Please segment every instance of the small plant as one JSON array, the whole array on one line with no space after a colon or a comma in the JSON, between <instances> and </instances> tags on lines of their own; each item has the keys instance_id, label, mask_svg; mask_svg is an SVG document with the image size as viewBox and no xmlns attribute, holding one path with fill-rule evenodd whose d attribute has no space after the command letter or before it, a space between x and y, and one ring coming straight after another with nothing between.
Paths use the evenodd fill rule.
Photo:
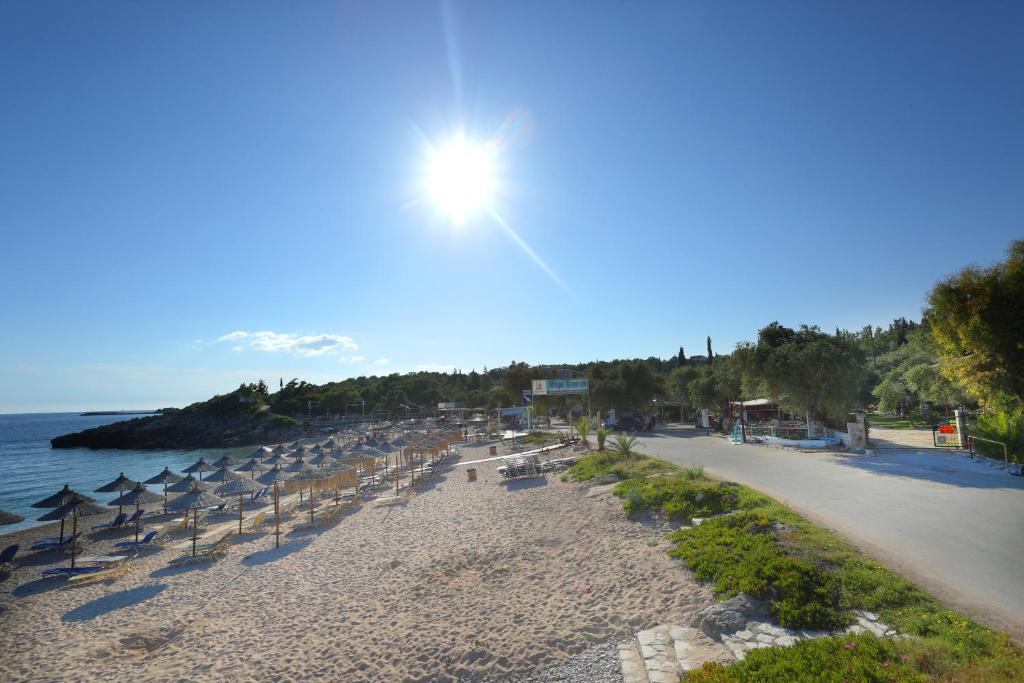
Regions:
<instances>
[{"instance_id":1,"label":"small plant","mask_svg":"<svg viewBox=\"0 0 1024 683\"><path fill-rule=\"evenodd\" d=\"M583 444L589 447L589 439L588 439L591 429L591 423L589 417L584 416L580 418L576 426Z\"/></svg>"},{"instance_id":2,"label":"small plant","mask_svg":"<svg viewBox=\"0 0 1024 683\"><path fill-rule=\"evenodd\" d=\"M637 440L635 436L623 433L615 434L614 445L615 450L624 458L628 458L633 455Z\"/></svg>"},{"instance_id":3,"label":"small plant","mask_svg":"<svg viewBox=\"0 0 1024 683\"><path fill-rule=\"evenodd\" d=\"M608 429L603 426L599 426L596 430L596 434L598 446L598 451L605 451L605 445L608 433Z\"/></svg>"}]
</instances>

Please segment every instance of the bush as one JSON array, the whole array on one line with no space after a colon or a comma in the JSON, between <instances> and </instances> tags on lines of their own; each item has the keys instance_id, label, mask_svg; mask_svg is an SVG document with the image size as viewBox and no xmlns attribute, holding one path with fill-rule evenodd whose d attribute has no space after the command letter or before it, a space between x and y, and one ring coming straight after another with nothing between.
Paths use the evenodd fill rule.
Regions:
<instances>
[{"instance_id":1,"label":"bush","mask_svg":"<svg viewBox=\"0 0 1024 683\"><path fill-rule=\"evenodd\" d=\"M661 477L636 479L619 484L614 491L615 495L625 499L624 508L628 515L648 509L661 510L668 518L689 520L695 517L706 517L734 510L739 498L736 487L706 481L699 475L695 477L685 471L681 475Z\"/></svg>"},{"instance_id":2,"label":"bush","mask_svg":"<svg viewBox=\"0 0 1024 683\"><path fill-rule=\"evenodd\" d=\"M1024 457L1024 407L1018 402L1004 401L1002 406L995 410L982 412L979 416L974 431L977 436L1007 444L1010 459L1021 462ZM1003 456L1003 450L1001 446L976 440L976 449L984 454L1001 460Z\"/></svg>"},{"instance_id":3,"label":"bush","mask_svg":"<svg viewBox=\"0 0 1024 683\"><path fill-rule=\"evenodd\" d=\"M807 681L836 682L869 681L899 683L922 681L928 677L919 672L916 660L916 648L910 643L879 638L868 635L802 640L790 647L756 649L748 653L743 661L727 666L715 663L706 664L702 669L689 672L682 679L688 683L727 683L743 681Z\"/></svg>"},{"instance_id":4,"label":"bush","mask_svg":"<svg viewBox=\"0 0 1024 683\"><path fill-rule=\"evenodd\" d=\"M589 436L591 429L591 422L589 417L584 416L578 421L576 426L580 436L582 443L589 446Z\"/></svg>"},{"instance_id":5,"label":"bush","mask_svg":"<svg viewBox=\"0 0 1024 683\"><path fill-rule=\"evenodd\" d=\"M598 451L605 451L605 445L608 433L609 430L603 426L599 426L596 430L596 434L598 446Z\"/></svg>"},{"instance_id":6,"label":"bush","mask_svg":"<svg viewBox=\"0 0 1024 683\"><path fill-rule=\"evenodd\" d=\"M834 629L850 621L840 606L840 586L835 577L805 560L788 556L776 541L775 533L770 531L773 520L759 513L743 512L706 521L699 526L675 532L673 539L678 545L669 554L683 559L699 580L711 581L716 595L727 598L743 592L770 601L772 612L783 626L794 628Z\"/></svg>"},{"instance_id":7,"label":"bush","mask_svg":"<svg viewBox=\"0 0 1024 683\"><path fill-rule=\"evenodd\" d=\"M569 476L575 481L584 481L611 474L615 475L620 479L630 479L663 472L673 471L677 468L669 463L640 454L634 453L628 457L623 457L620 452L606 450L593 452L578 461L568 472Z\"/></svg>"},{"instance_id":8,"label":"bush","mask_svg":"<svg viewBox=\"0 0 1024 683\"><path fill-rule=\"evenodd\" d=\"M298 426L299 424L298 420L288 416L280 415L274 415L269 422L271 427L276 428L293 428Z\"/></svg>"},{"instance_id":9,"label":"bush","mask_svg":"<svg viewBox=\"0 0 1024 683\"><path fill-rule=\"evenodd\" d=\"M614 443L614 448L624 457L628 457L632 456L637 440L635 436L623 433L615 434Z\"/></svg>"}]
</instances>

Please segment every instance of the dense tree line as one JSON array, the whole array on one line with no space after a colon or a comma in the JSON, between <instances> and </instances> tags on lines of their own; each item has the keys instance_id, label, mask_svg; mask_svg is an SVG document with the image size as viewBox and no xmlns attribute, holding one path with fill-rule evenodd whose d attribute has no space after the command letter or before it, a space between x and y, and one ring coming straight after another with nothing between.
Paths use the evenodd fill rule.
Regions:
<instances>
[{"instance_id":1,"label":"dense tree line","mask_svg":"<svg viewBox=\"0 0 1024 683\"><path fill-rule=\"evenodd\" d=\"M1019 451L1024 444L1024 240L1011 244L1007 261L985 268L969 267L937 284L930 294L921 322L898 318L885 328L868 326L856 331L838 330L830 334L810 325L790 328L773 321L760 330L755 341L741 342L729 354L715 354L708 335L706 356L686 356L682 346L675 356L538 366L513 361L506 367L446 373L422 372L353 378L318 386L293 378L272 394L263 382L239 388L279 415L382 413L397 415L432 409L441 401L456 401L467 407L484 409L525 404L523 393L535 378L586 377L590 380L590 408L596 412L615 408L647 412L655 398L680 401L686 414L704 407L719 415L729 415L731 401L771 397L788 410L830 423L845 423L851 410L873 406L888 412L947 412L950 406L983 407L978 429L991 437L1015 443ZM563 412L575 404L585 407L586 397L538 397L534 403L541 412L553 409Z\"/></svg>"}]
</instances>

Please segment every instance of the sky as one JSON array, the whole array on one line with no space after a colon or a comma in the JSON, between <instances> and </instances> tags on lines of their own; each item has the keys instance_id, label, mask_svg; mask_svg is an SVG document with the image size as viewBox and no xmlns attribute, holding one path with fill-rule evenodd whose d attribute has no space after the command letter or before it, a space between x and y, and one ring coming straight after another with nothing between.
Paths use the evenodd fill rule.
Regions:
<instances>
[{"instance_id":1,"label":"sky","mask_svg":"<svg viewBox=\"0 0 1024 683\"><path fill-rule=\"evenodd\" d=\"M603 359L703 353L707 334L722 354L771 321L856 329L902 316L918 318L931 285L967 264L990 265L1024 232L1024 4L1013 2L409 2L361 3L0 2L0 298L0 412L154 408L189 403L258 379L324 381L382 373ZM466 215L455 216L431 188L437 161L457 139L487 155L487 192Z\"/></svg>"}]
</instances>

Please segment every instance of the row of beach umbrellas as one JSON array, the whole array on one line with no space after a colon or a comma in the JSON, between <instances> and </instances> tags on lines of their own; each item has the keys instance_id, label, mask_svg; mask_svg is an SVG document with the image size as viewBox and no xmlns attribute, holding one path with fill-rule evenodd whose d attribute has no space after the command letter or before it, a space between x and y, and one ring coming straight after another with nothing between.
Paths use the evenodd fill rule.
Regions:
<instances>
[{"instance_id":1,"label":"row of beach umbrellas","mask_svg":"<svg viewBox=\"0 0 1024 683\"><path fill-rule=\"evenodd\" d=\"M162 502L164 510L191 512L193 516L193 553L195 555L199 510L226 503L216 493L225 496L239 495L239 530L241 534L245 496L259 490L257 483L274 487L275 513L279 512L279 485L289 479L312 483L345 466L346 456L364 459L380 457L405 448L425 450L441 448L448 443L451 435L435 434L416 437L399 436L389 442L382 436L371 436L343 450L333 438L309 447L297 441L287 447L280 445L269 451L261 447L252 453L248 461L242 462L226 455L210 464L202 458L183 470L187 476L183 477L166 468L157 475L143 482L133 481L121 473L112 481L98 488L96 492L116 492L120 494L107 506L117 506L120 514L125 506L135 507L135 540L138 541L141 505ZM61 521L60 538L63 543L66 519L72 519L71 566L75 566L78 518L105 513L108 509L96 504L94 499L72 489L66 484L60 491L33 504L35 508L52 509L40 517L40 521ZM20 516L0 510L0 524L15 523L22 520ZM163 495L146 489L147 485L163 485ZM177 498L168 501L167 493L182 493ZM279 514L274 515L277 520L276 537L279 545ZM249 479L238 472L249 472ZM308 461L304 457L307 453L312 456ZM212 473L203 480L203 473Z\"/></svg>"}]
</instances>

